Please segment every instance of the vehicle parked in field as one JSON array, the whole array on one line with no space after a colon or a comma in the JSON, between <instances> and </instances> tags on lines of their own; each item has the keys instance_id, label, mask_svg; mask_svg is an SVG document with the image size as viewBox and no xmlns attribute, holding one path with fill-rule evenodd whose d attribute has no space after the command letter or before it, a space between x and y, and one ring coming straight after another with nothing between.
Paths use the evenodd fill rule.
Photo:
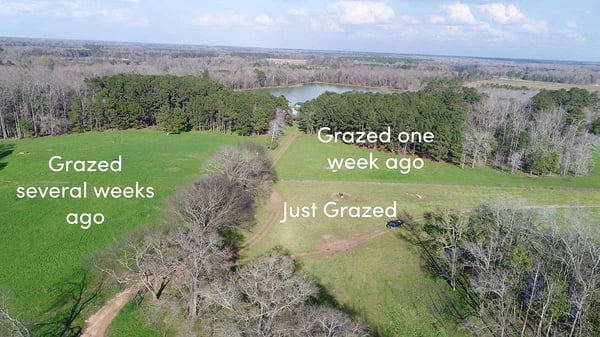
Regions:
<instances>
[{"instance_id":1,"label":"vehicle parked in field","mask_svg":"<svg viewBox=\"0 0 600 337\"><path fill-rule=\"evenodd\" d=\"M386 227L390 229L399 227L403 225L404 224L403 220L391 220L393 221L389 221L386 225Z\"/></svg>"}]
</instances>

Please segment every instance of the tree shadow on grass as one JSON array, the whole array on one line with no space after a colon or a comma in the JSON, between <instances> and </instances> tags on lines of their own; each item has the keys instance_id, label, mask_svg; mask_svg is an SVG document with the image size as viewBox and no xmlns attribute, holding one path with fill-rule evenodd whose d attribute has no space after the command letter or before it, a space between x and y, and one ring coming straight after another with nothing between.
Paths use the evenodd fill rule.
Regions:
<instances>
[{"instance_id":1,"label":"tree shadow on grass","mask_svg":"<svg viewBox=\"0 0 600 337\"><path fill-rule=\"evenodd\" d=\"M434 216L433 212L424 214L423 218L416 221L409 215L404 213L405 225L396 234L398 238L410 244L420 256L422 261L421 268L427 276L440 285L432 289L428 295L431 301L428 307L429 311L442 327L446 321L450 320L458 324L465 320L472 312L477 305L477 300L473 294L469 291L466 282L462 277L458 277L456 281L456 288L453 290L447 277L446 278L443 263L440 255L436 252L431 239L432 231L431 222ZM447 283L443 286L439 281ZM433 327L437 330L437 325Z\"/></svg>"},{"instance_id":2,"label":"tree shadow on grass","mask_svg":"<svg viewBox=\"0 0 600 337\"><path fill-rule=\"evenodd\" d=\"M11 143L0 143L0 161L5 157L9 156L14 150L15 145ZM0 170L4 169L7 165L9 163L4 162L0 162Z\"/></svg>"},{"instance_id":3,"label":"tree shadow on grass","mask_svg":"<svg viewBox=\"0 0 600 337\"><path fill-rule=\"evenodd\" d=\"M311 305L318 306L331 307L339 310L346 314L353 319L359 318L367 325L366 315L363 311L358 309L353 306L345 304L338 302L334 295L330 293L326 286L317 280L315 280L315 285L318 289L318 293L310 297L309 302ZM389 336L382 335L375 326L370 326L369 329L371 336L376 337L387 337Z\"/></svg>"},{"instance_id":4,"label":"tree shadow on grass","mask_svg":"<svg viewBox=\"0 0 600 337\"><path fill-rule=\"evenodd\" d=\"M35 336L48 337L73 337L80 336L83 331L84 320L80 314L99 297L101 290L101 285L93 285L90 275L86 272L78 272L73 275L68 282L62 283L57 291L57 295L55 300L43 316L48 318L39 323L34 326L33 331Z\"/></svg>"}]
</instances>

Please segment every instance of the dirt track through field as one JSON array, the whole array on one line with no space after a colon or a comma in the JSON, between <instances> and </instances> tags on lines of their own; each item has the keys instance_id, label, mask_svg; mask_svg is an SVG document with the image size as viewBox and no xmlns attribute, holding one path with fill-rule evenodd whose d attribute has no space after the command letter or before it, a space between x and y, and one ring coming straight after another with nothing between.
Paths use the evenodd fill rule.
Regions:
<instances>
[{"instance_id":1,"label":"dirt track through field","mask_svg":"<svg viewBox=\"0 0 600 337\"><path fill-rule=\"evenodd\" d=\"M266 237L269 233L276 225L281 213L283 205L283 198L279 192L272 188L270 195L269 206L269 214L266 221L263 224L240 248L239 252L241 253L249 249Z\"/></svg>"},{"instance_id":2,"label":"dirt track through field","mask_svg":"<svg viewBox=\"0 0 600 337\"><path fill-rule=\"evenodd\" d=\"M239 252L241 253L248 250L267 236L277 223L283 207L283 198L277 190L272 189L270 194L269 203L269 214L266 220L262 225L240 248ZM289 148L300 132L296 131L280 146L279 152L273 157L271 168L274 168L278 162Z\"/></svg>"},{"instance_id":3,"label":"dirt track through field","mask_svg":"<svg viewBox=\"0 0 600 337\"><path fill-rule=\"evenodd\" d=\"M136 294L144 288L142 284L137 284L126 289L111 299L99 310L86 321L86 327L81 337L96 337L105 336L108 328L113 319L116 317L122 307L132 299L134 298Z\"/></svg>"},{"instance_id":4,"label":"dirt track through field","mask_svg":"<svg viewBox=\"0 0 600 337\"><path fill-rule=\"evenodd\" d=\"M298 136L300 132L296 130L292 135L286 139L284 143L280 145L280 148L276 155L273 157L272 162L272 166L270 167L274 168L278 162L289 148L293 142Z\"/></svg>"}]
</instances>

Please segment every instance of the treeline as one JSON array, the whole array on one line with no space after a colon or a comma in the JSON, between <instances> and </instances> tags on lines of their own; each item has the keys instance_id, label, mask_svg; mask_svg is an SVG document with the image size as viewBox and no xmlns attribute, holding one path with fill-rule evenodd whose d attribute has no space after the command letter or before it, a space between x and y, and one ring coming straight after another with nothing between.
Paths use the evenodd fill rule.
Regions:
<instances>
[{"instance_id":1,"label":"treeline","mask_svg":"<svg viewBox=\"0 0 600 337\"><path fill-rule=\"evenodd\" d=\"M381 132L390 127L393 135L403 132L432 132L435 136L433 143L411 143L401 144L396 140L386 144L374 144L379 148L404 154L409 153L432 157L437 160L457 161L460 157L463 138L462 132L465 127L470 106L483 97L471 88L461 88L458 81L431 81L423 91L387 94L348 92L342 94L326 93L313 100L306 102L301 108L299 115L299 127L307 133L315 133L322 127L330 127L332 132L361 131L370 131Z\"/></svg>"},{"instance_id":2,"label":"treeline","mask_svg":"<svg viewBox=\"0 0 600 337\"><path fill-rule=\"evenodd\" d=\"M0 80L0 129L3 139L33 137L95 130L141 128L158 125L170 133L193 129L237 132L243 135L264 133L268 130L270 121L274 119L277 109L288 107L284 97L275 97L266 93L248 92L235 92L206 77L159 75L141 75L127 74L90 77L82 80L80 74L45 70L41 70L30 77L20 77L19 71L8 72L9 77Z\"/></svg>"},{"instance_id":3,"label":"treeline","mask_svg":"<svg viewBox=\"0 0 600 337\"><path fill-rule=\"evenodd\" d=\"M413 143L401 144L397 141L387 144L374 144L378 148L404 154L410 153L472 167L489 164L511 172L522 171L536 175L567 174L584 175L590 173L593 167L593 154L600 132L599 98L597 94L578 88L555 90L543 90L527 100L482 94L471 88L461 87L458 81L431 81L423 91L388 94L347 92L343 94L326 93L304 104L298 117L300 128L310 134L325 126L330 127L332 131L385 131L389 125L396 136L399 132L432 131L436 139L430 144Z\"/></svg>"},{"instance_id":4,"label":"treeline","mask_svg":"<svg viewBox=\"0 0 600 337\"><path fill-rule=\"evenodd\" d=\"M167 132L177 132L191 129L236 132L242 135L261 134L268 130L270 121L275 118L277 109L288 107L285 97L275 97L267 93L259 92L235 92L216 83L207 77L178 76L130 75L121 75L85 79L92 97L85 114L82 110L83 106L79 100L75 99L70 114L70 122L75 130L98 129L115 129L141 128L160 124Z\"/></svg>"},{"instance_id":5,"label":"treeline","mask_svg":"<svg viewBox=\"0 0 600 337\"><path fill-rule=\"evenodd\" d=\"M205 174L177 195L170 204L169 224L164 231L148 231L128 240L125 246L118 246L97 265L124 284L134 287L142 287L153 300L148 302L143 312L163 336L331 336L364 337L371 335L364 325L333 306L335 300L307 274L303 272L299 264L279 249L245 263L235 263L236 250L240 242L239 230L253 224L253 203L267 192L274 178L269 160L264 148L254 143L248 143L243 145L226 147L209 159L205 165Z\"/></svg>"},{"instance_id":6,"label":"treeline","mask_svg":"<svg viewBox=\"0 0 600 337\"><path fill-rule=\"evenodd\" d=\"M583 219L580 212L569 212L562 216L554 212L543 213L525 209L522 204L500 200L492 204L481 205L471 214L449 211L441 211L431 215L423 227L412 227L412 234L406 237L421 244L426 259L432 271L446 279L457 297L462 300L462 306L456 305L449 309L462 321L462 325L478 336L554 336L587 337L600 336L600 233L594 226Z\"/></svg>"},{"instance_id":7,"label":"treeline","mask_svg":"<svg viewBox=\"0 0 600 337\"><path fill-rule=\"evenodd\" d=\"M598 137L593 134L600 132L599 96L584 89L573 88L569 90L543 90L527 101L491 97L474 106L469 115L469 123L464 135L463 152L461 160L462 165L469 163L473 167L477 165L490 164L514 172L518 170L540 175L556 174L563 175L571 173L577 175L589 174L593 166L592 156Z\"/></svg>"},{"instance_id":8,"label":"treeline","mask_svg":"<svg viewBox=\"0 0 600 337\"><path fill-rule=\"evenodd\" d=\"M550 72L546 72L526 70L511 70L503 74L499 74L499 77L503 75L510 78L533 81L539 81L557 83L565 83L590 84L594 84L598 82L598 75L593 73L585 74L580 74L576 72L558 72L554 71Z\"/></svg>"}]
</instances>

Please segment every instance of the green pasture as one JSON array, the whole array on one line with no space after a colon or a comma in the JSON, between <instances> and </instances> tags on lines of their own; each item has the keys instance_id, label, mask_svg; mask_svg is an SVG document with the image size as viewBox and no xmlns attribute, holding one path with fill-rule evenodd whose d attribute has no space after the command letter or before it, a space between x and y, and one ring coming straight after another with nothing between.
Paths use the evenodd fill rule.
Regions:
<instances>
[{"instance_id":1,"label":"green pasture","mask_svg":"<svg viewBox=\"0 0 600 337\"><path fill-rule=\"evenodd\" d=\"M316 136L308 136L301 134L279 162L277 169L279 177L283 180L358 181L392 182L422 184L460 185L479 186L512 187L569 187L600 188L600 151L596 151L594 173L587 176L577 177L569 176L561 177L557 176L545 177L531 176L521 173L513 174L489 167L463 168L445 163L426 160L423 168L419 170L413 169L409 174L403 174L398 170L385 169L385 160L392 157L399 157L388 153L378 152L373 152L374 157L378 158L379 169L354 169L350 170L344 169L333 172L328 167L328 158L368 158L371 151L340 143L321 143Z\"/></svg>"},{"instance_id":2,"label":"green pasture","mask_svg":"<svg viewBox=\"0 0 600 337\"><path fill-rule=\"evenodd\" d=\"M502 199L519 206L538 205L569 206L600 206L600 165L596 164L594 174L583 177L530 177L522 173L514 175L486 167L462 169L450 164L426 161L424 169L403 175L396 171L383 168L379 170L343 170L334 173L326 168L328 157L368 157L370 151L343 144L321 144L316 137L300 135L276 166L280 179L276 187L290 207L317 204L316 217L289 219L284 223L277 223L268 236L246 253L248 257L257 256L274 246L282 245L302 260L307 271L314 275L342 305L361 316L383 336L461 336L466 332L458 329L456 323L459 319L451 314L452 292L442 280L429 276L424 270L418 249L400 238L405 228L390 230L352 250L332 254L318 253L327 242L356 239L383 229L388 218L327 218L320 210L341 191L347 198L336 201L339 206L389 206L396 200L399 218L420 218L424 213L444 209L468 209L482 203ZM597 219L600 213L597 208L590 208L582 211L592 214L591 219ZM375 152L375 156L384 160L393 155ZM259 209L259 222L267 215L264 207ZM564 209L542 211L567 212Z\"/></svg>"},{"instance_id":3,"label":"green pasture","mask_svg":"<svg viewBox=\"0 0 600 337\"><path fill-rule=\"evenodd\" d=\"M114 132L89 133L6 142L0 143L0 288L8 288L14 297L14 313L26 321L35 321L56 302L61 300L65 285L76 281L75 275L89 255L120 239L125 234L143 226L159 224L165 200L187 184L191 179L200 176L201 161L224 144L240 141L239 137L213 133L190 133L171 135L151 130L134 130ZM95 199L88 190L88 199L17 199L16 190L17 186L79 186L85 180L89 186L134 186L136 181L141 185L154 187L155 197L150 199ZM51 172L48 166L48 159L58 154L65 160L112 160L119 155L123 155L122 172L89 173L67 172ZM65 216L72 212L102 212L105 217L105 223L84 230L75 225L66 224Z\"/></svg>"},{"instance_id":4,"label":"green pasture","mask_svg":"<svg viewBox=\"0 0 600 337\"><path fill-rule=\"evenodd\" d=\"M464 332L457 329L455 319L446 308L452 301L445 283L424 272L418 249L398 237L404 229L390 230L350 250L331 254L314 254L330 241L354 239L383 230L387 218L328 218L323 216L321 207L341 191L346 196L337 206L389 206L396 200L399 217L420 217L425 213L444 208L468 209L483 202L503 198L522 204L545 205L600 205L600 152L596 153L596 166L593 174L585 177L531 177L522 173L515 175L486 167L472 169L426 160L424 168L405 174L383 167L385 160L394 155L375 152L381 168L377 170L341 170L335 173L327 169L327 157L368 157L371 151L344 144L321 144L316 137L301 134L292 144L276 166L280 180L275 186L290 207L317 205L316 218L289 219L284 223L278 223L264 239L246 253L246 257L254 257L279 244L300 258L306 270L315 276L342 306L362 317L383 336L462 336ZM193 132L177 135L169 135L151 130L126 131L78 134L0 143L0 288L8 288L15 298L12 309L17 316L28 322L35 322L64 295L65 286L77 283L89 257L130 232L143 226L156 226L164 221L163 210L167 199L201 173L202 161L222 145L248 139L229 135ZM98 200L89 194L88 199L16 199L17 186L77 186L87 180L88 186L130 186L136 184L154 187L155 197L151 199L116 199ZM103 173L51 172L48 167L49 157L59 154L65 160L110 160L123 155L123 173ZM111 328L110 336L152 335L158 332L146 324L131 324L144 319L131 303L120 314ZM65 216L71 212L102 212L106 222L86 230L66 223ZM268 216L268 200L258 204L257 221L260 226ZM600 219L600 213L597 209L589 209L593 219Z\"/></svg>"},{"instance_id":5,"label":"green pasture","mask_svg":"<svg viewBox=\"0 0 600 337\"><path fill-rule=\"evenodd\" d=\"M458 330L455 323L457 318L452 316L448 308L452 301L446 294L447 287L441 280L430 277L423 272L421 262L417 251L391 233L373 240L355 250L328 256L303 258L304 268L318 279L343 307L363 318L381 336L422 336L426 337L441 336L467 336L466 332Z\"/></svg>"}]
</instances>

